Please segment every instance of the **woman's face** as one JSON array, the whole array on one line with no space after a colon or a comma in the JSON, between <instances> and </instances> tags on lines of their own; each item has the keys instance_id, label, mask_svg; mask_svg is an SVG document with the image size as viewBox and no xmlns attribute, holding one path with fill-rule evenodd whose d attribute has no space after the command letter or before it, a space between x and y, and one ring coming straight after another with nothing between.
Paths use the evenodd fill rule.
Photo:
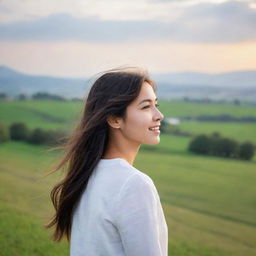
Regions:
<instances>
[{"instance_id":1,"label":"woman's face","mask_svg":"<svg viewBox=\"0 0 256 256\"><path fill-rule=\"evenodd\" d=\"M156 96L152 87L148 82L144 82L137 98L127 107L126 114L126 119L122 120L121 124L120 129L122 133L126 138L139 144L148 144L152 145L160 142L160 133L159 126L164 117L162 113L159 111L157 103ZM150 130L150 127L153 127L157 125L156 130Z\"/></svg>"}]
</instances>

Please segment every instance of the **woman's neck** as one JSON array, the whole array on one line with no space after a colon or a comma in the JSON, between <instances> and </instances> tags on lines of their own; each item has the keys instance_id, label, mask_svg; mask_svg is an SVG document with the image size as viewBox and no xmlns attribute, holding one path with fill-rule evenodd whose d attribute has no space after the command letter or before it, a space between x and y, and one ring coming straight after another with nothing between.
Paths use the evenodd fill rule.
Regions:
<instances>
[{"instance_id":1,"label":"woman's neck","mask_svg":"<svg viewBox=\"0 0 256 256\"><path fill-rule=\"evenodd\" d=\"M126 141L126 143L118 141L119 140L111 140L108 144L104 154L103 154L102 158L105 159L118 158L122 158L126 160L130 165L133 165L133 163L139 150L140 146L141 145L136 145L132 143L130 143Z\"/></svg>"}]
</instances>

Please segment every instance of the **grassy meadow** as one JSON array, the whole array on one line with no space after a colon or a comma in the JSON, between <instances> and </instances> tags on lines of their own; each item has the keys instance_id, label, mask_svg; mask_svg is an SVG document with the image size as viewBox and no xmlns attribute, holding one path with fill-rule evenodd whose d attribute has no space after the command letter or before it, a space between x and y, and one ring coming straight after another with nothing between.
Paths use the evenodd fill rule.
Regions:
<instances>
[{"instance_id":1,"label":"grassy meadow","mask_svg":"<svg viewBox=\"0 0 256 256\"><path fill-rule=\"evenodd\" d=\"M158 145L152 146L143 145L136 159L134 166L146 173L152 178L159 192L169 229L169 255L176 256L251 256L256 255L256 188L255 184L256 176L256 158L249 162L239 160L200 156L188 153L186 148L191 138L161 134L161 141ZM58 152L46 152L47 146L36 146L20 142L9 141L0 145L0 230L1 234L0 249L0 255L7 256L24 255L69 255L69 247L67 242L55 243L49 239L50 232L42 228L53 211L49 197L49 192L54 183L61 177L61 173L45 176L50 167L54 164L58 156ZM40 102L34 101L20 102L0 102L0 121L10 124L17 121L21 121L27 124L29 128L40 127L46 129L70 129L77 121L83 105L78 102ZM196 116L207 112L214 114L229 114L235 116L255 116L255 108L247 106L196 104L181 102L160 102L160 110L167 116L179 117L189 115ZM190 131L210 133L215 130L224 135L241 141L248 139L256 143L253 124L237 124L223 123L219 124L211 123L196 123L194 129L189 122L178 128Z\"/></svg>"}]
</instances>

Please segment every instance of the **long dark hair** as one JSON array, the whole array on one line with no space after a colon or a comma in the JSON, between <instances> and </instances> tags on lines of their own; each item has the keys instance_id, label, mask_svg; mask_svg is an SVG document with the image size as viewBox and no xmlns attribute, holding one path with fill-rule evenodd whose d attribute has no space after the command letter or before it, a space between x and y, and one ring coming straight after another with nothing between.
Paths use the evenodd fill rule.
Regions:
<instances>
[{"instance_id":1,"label":"long dark hair","mask_svg":"<svg viewBox=\"0 0 256 256\"><path fill-rule=\"evenodd\" d=\"M66 166L67 174L58 184L54 186L51 192L51 198L55 209L55 213L46 228L55 227L54 232L52 237L54 241L59 241L65 236L69 242L71 233L72 217L74 209L87 185L89 178L97 164L103 155L107 147L109 138L108 133L108 124L106 120L107 116L110 115L121 117L125 119L127 106L138 96L143 82L148 82L156 91L156 85L149 77L147 72L139 68L121 68L113 69L103 73L93 84L88 94L80 123L78 125L70 135L66 143L53 149L64 149L64 154L56 166L51 170L54 172Z\"/></svg>"}]
</instances>

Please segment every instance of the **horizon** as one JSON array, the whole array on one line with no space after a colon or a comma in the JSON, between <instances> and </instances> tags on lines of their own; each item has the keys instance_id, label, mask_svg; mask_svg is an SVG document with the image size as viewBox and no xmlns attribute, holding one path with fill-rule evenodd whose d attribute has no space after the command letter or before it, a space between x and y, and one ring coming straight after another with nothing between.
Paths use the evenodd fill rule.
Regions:
<instances>
[{"instance_id":1,"label":"horizon","mask_svg":"<svg viewBox=\"0 0 256 256\"><path fill-rule=\"evenodd\" d=\"M164 73L154 73L149 71L149 74L152 75L159 75L178 74L193 74L212 75L220 75L233 73L252 72L256 72L256 69L248 69L246 70L235 70L219 72L211 72L213 73L207 72L198 72L188 71L182 71L172 72L172 71ZM73 79L80 79L89 78L85 76L84 77L78 76L76 77L72 76L48 75L50 74L30 73L21 71L5 65L1 65L0 63L0 69L3 68L5 68L13 72L23 74L21 75L34 76L50 77L54 78ZM96 74L92 74L91 77L97 74L95 73Z\"/></svg>"}]
</instances>

